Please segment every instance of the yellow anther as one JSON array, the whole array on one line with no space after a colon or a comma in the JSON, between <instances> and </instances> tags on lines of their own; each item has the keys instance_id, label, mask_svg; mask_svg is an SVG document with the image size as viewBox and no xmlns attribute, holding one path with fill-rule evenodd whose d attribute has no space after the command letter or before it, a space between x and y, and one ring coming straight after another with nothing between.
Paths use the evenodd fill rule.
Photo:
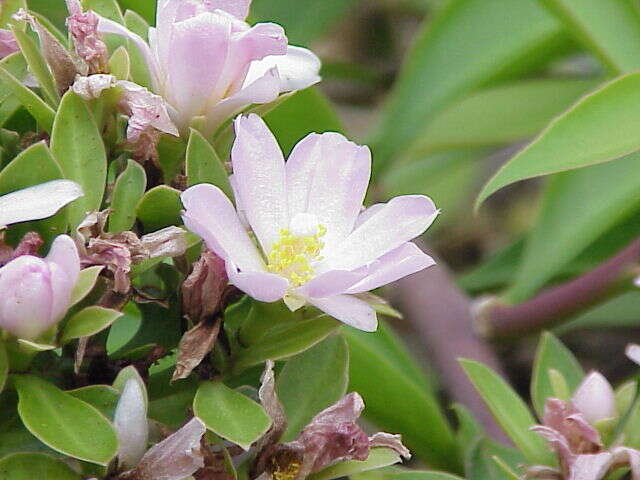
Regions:
<instances>
[{"instance_id":1,"label":"yellow anther","mask_svg":"<svg viewBox=\"0 0 640 480\"><path fill-rule=\"evenodd\" d=\"M320 254L325 244L320 240L326 233L326 228L320 225L316 234L307 236L295 236L287 229L282 229L278 240L273 246L267 257L268 261L268 270L273 273L276 273L288 279L293 287L298 287L308 282L313 278L315 273L311 264L312 262L321 260Z\"/></svg>"}]
</instances>

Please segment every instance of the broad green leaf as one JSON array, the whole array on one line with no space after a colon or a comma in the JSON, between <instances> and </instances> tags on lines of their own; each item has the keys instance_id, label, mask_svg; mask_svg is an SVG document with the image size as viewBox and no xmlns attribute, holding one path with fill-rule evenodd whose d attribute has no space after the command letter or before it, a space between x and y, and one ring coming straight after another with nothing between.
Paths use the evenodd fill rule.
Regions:
<instances>
[{"instance_id":1,"label":"broad green leaf","mask_svg":"<svg viewBox=\"0 0 640 480\"><path fill-rule=\"evenodd\" d=\"M36 479L51 480L81 480L81 476L60 460L54 458L48 455L37 453L16 453L0 459L0 478L9 480L32 480Z\"/></svg>"},{"instance_id":2,"label":"broad green leaf","mask_svg":"<svg viewBox=\"0 0 640 480\"><path fill-rule=\"evenodd\" d=\"M624 421L621 432L623 444L628 447L637 449L640 448L640 398L637 398Z\"/></svg>"},{"instance_id":3,"label":"broad green leaf","mask_svg":"<svg viewBox=\"0 0 640 480\"><path fill-rule=\"evenodd\" d=\"M255 0L252 5L251 13L254 20L264 22L274 22L284 27L290 42L296 45L308 45L310 41L315 39L327 31L346 14L351 6L357 3L357 0L324 0L320 2L313 0L280 0L276 1L266 0Z\"/></svg>"},{"instance_id":4,"label":"broad green leaf","mask_svg":"<svg viewBox=\"0 0 640 480\"><path fill-rule=\"evenodd\" d=\"M53 128L55 113L53 109L48 105L37 95L33 91L26 87L23 83L4 68L0 67L0 79L3 83L3 88L8 89L33 117L38 123L47 133L51 133Z\"/></svg>"},{"instance_id":5,"label":"broad green leaf","mask_svg":"<svg viewBox=\"0 0 640 480\"><path fill-rule=\"evenodd\" d=\"M24 424L31 433L48 446L68 456L99 465L107 465L117 452L117 440L115 431L112 425L98 410L86 403L60 390L51 384L32 375L19 375L12 378L19 395L18 411Z\"/></svg>"},{"instance_id":6,"label":"broad green leaf","mask_svg":"<svg viewBox=\"0 0 640 480\"><path fill-rule=\"evenodd\" d=\"M121 24L124 24L124 18L120 7L117 0L81 0L85 9L93 11L105 17L115 21Z\"/></svg>"},{"instance_id":7,"label":"broad green leaf","mask_svg":"<svg viewBox=\"0 0 640 480\"><path fill-rule=\"evenodd\" d=\"M4 340L0 339L0 394L4 388L8 376L9 370L9 361L5 345Z\"/></svg>"},{"instance_id":8,"label":"broad green leaf","mask_svg":"<svg viewBox=\"0 0 640 480\"><path fill-rule=\"evenodd\" d=\"M15 26L12 31L20 47L21 51L29 66L29 69L36 79L45 97L50 105L55 108L58 104L60 100L60 96L58 92L54 78L42 53L41 46L34 41L28 34Z\"/></svg>"},{"instance_id":9,"label":"broad green leaf","mask_svg":"<svg viewBox=\"0 0 640 480\"><path fill-rule=\"evenodd\" d=\"M479 147L510 144L535 136L555 117L571 106L578 98L597 86L598 82L594 80L578 79L552 79L527 80L496 87L478 92L453 103L432 120L412 148L412 152L423 154L430 151L465 147Z\"/></svg>"},{"instance_id":10,"label":"broad green leaf","mask_svg":"<svg viewBox=\"0 0 640 480\"><path fill-rule=\"evenodd\" d=\"M71 228L75 228L86 216L88 212L100 210L106 185L107 163L107 157L103 140L100 132L91 114L84 101L70 90L63 98L56 116L51 139L51 151L61 167L65 178L75 181L81 185L85 195L68 207Z\"/></svg>"},{"instance_id":11,"label":"broad green leaf","mask_svg":"<svg viewBox=\"0 0 640 480\"><path fill-rule=\"evenodd\" d=\"M424 130L429 121L449 102L493 80L516 77L523 72L534 70L566 46L562 25L534 0L453 0L432 19L426 22L409 53L389 100L382 120L372 143L377 171L389 164L395 156L403 153Z\"/></svg>"},{"instance_id":12,"label":"broad green leaf","mask_svg":"<svg viewBox=\"0 0 640 480\"><path fill-rule=\"evenodd\" d=\"M367 333L345 328L342 332L350 346L350 379L349 390L358 392L363 396L366 406L364 417L382 430L402 433L404 442L417 457L436 468L441 468L452 471L459 470L458 450L452 430L442 411L436 395L429 387L428 383L410 358L398 348L393 337L389 338L385 332Z\"/></svg>"},{"instance_id":13,"label":"broad green leaf","mask_svg":"<svg viewBox=\"0 0 640 480\"><path fill-rule=\"evenodd\" d=\"M73 390L67 391L67 393L93 406L101 412L108 418L112 418L120 396L120 392L108 385L91 385Z\"/></svg>"},{"instance_id":14,"label":"broad green leaf","mask_svg":"<svg viewBox=\"0 0 640 480\"><path fill-rule=\"evenodd\" d=\"M28 73L28 67L24 57L20 52L16 52L9 55L0 60L0 65L4 68L11 74L19 80L24 80ZM0 104L12 96L11 89L3 87L0 91Z\"/></svg>"},{"instance_id":15,"label":"broad green leaf","mask_svg":"<svg viewBox=\"0 0 640 480\"><path fill-rule=\"evenodd\" d=\"M295 439L300 432L316 414L334 404L344 396L348 387L349 355L348 346L341 335L332 335L320 343L300 354L293 357L288 361L278 377L277 384L278 396L284 407L287 419L287 429L283 436L282 441L289 441Z\"/></svg>"},{"instance_id":16,"label":"broad green leaf","mask_svg":"<svg viewBox=\"0 0 640 480\"><path fill-rule=\"evenodd\" d=\"M614 80L577 102L574 106L552 122L540 135L537 139L508 161L485 186L480 194L477 202L478 206L491 195L500 189L515 182L531 178L565 171L614 160L640 149L640 140L633 134L640 126L640 73L632 73Z\"/></svg>"},{"instance_id":17,"label":"broad green leaf","mask_svg":"<svg viewBox=\"0 0 640 480\"><path fill-rule=\"evenodd\" d=\"M487 438L484 438L477 442L470 451L465 461L465 469L468 480L515 480L512 475L506 472L502 465L511 470L519 471L519 465L524 464L525 460L521 454L516 450L502 445Z\"/></svg>"},{"instance_id":18,"label":"broad green leaf","mask_svg":"<svg viewBox=\"0 0 640 480\"><path fill-rule=\"evenodd\" d=\"M129 55L125 47L121 46L113 53L109 60L110 73L118 79L121 80L128 80L130 73L131 63Z\"/></svg>"},{"instance_id":19,"label":"broad green leaf","mask_svg":"<svg viewBox=\"0 0 640 480\"><path fill-rule=\"evenodd\" d=\"M61 3L57 2L53 2L50 0L26 0L29 10L34 11L52 21L58 29L64 29L65 25L65 22L68 12L66 8L61 8Z\"/></svg>"},{"instance_id":20,"label":"broad green leaf","mask_svg":"<svg viewBox=\"0 0 640 480\"><path fill-rule=\"evenodd\" d=\"M0 195L45 182L62 178L62 172L51 153L45 142L39 142L24 150L7 165L0 173ZM63 209L58 213L50 218L13 226L10 231L10 239L17 242L26 233L30 231L37 231L47 242L58 235L65 233L67 226L67 210Z\"/></svg>"},{"instance_id":21,"label":"broad green leaf","mask_svg":"<svg viewBox=\"0 0 640 480\"><path fill-rule=\"evenodd\" d=\"M540 436L530 430L536 423L531 413L525 403L509 385L494 372L480 363L469 360L460 360L461 365L496 419L506 433L528 461L533 464L553 465L553 458L544 441Z\"/></svg>"},{"instance_id":22,"label":"broad green leaf","mask_svg":"<svg viewBox=\"0 0 640 480\"><path fill-rule=\"evenodd\" d=\"M129 41L129 46L128 50L131 61L130 70L131 79L136 83L149 89L152 89L152 83L151 76L145 58L141 52L132 41ZM149 24L134 11L128 10L125 14L125 24L129 30L139 35L146 40L148 36ZM137 3L140 0L130 0Z\"/></svg>"},{"instance_id":23,"label":"broad green leaf","mask_svg":"<svg viewBox=\"0 0 640 480\"><path fill-rule=\"evenodd\" d=\"M183 171L184 164L187 146L186 142L182 138L167 134L162 134L157 146L158 154L158 164L160 165L163 175L164 184L171 184L175 177Z\"/></svg>"},{"instance_id":24,"label":"broad green leaf","mask_svg":"<svg viewBox=\"0 0 640 480\"><path fill-rule=\"evenodd\" d=\"M240 351L234 361L234 373L240 373L249 367L260 364L268 360L277 360L289 357L302 352L315 345L327 337L339 327L337 320L324 316L308 320L302 320L293 324L284 325L280 328L271 329L258 341L246 349Z\"/></svg>"},{"instance_id":25,"label":"broad green leaf","mask_svg":"<svg viewBox=\"0 0 640 480\"><path fill-rule=\"evenodd\" d=\"M640 69L640 12L636 3L632 0L609 0L605 2L598 0L538 0L564 23L575 37L579 41L601 59L604 64L615 74Z\"/></svg>"},{"instance_id":26,"label":"broad green leaf","mask_svg":"<svg viewBox=\"0 0 640 480\"><path fill-rule=\"evenodd\" d=\"M77 281L71 294L70 305L75 305L86 297L94 287L100 274L104 267L102 266L93 266L81 270Z\"/></svg>"},{"instance_id":27,"label":"broad green leaf","mask_svg":"<svg viewBox=\"0 0 640 480\"><path fill-rule=\"evenodd\" d=\"M395 464L401 461L399 456L395 451L385 448L375 448L370 451L369 458L364 461L350 460L337 463L317 473L311 475L307 478L310 480L331 480L352 475L359 473L384 467Z\"/></svg>"},{"instance_id":28,"label":"broad green leaf","mask_svg":"<svg viewBox=\"0 0 640 480\"><path fill-rule=\"evenodd\" d=\"M535 226L530 235L518 274L512 286L505 294L508 300L515 303L528 299L550 280L558 272L614 226L627 219L640 205L640 176L628 174L640 169L640 154L636 153L610 163L564 173L551 178L544 193L540 214Z\"/></svg>"},{"instance_id":29,"label":"broad green leaf","mask_svg":"<svg viewBox=\"0 0 640 480\"><path fill-rule=\"evenodd\" d=\"M566 382L570 393L576 389L584 377L584 373L579 363L570 351L551 333L547 332L542 334L538 347L533 367L531 386L531 396L534 407L540 419L543 418L545 403L546 399L555 396L552 381L550 377L550 370L554 370L560 373Z\"/></svg>"},{"instance_id":30,"label":"broad green leaf","mask_svg":"<svg viewBox=\"0 0 640 480\"><path fill-rule=\"evenodd\" d=\"M144 194L146 187L146 174L144 168L137 162L129 159L126 169L121 173L116 181L112 195L111 202L108 229L109 232L120 232L129 230L133 227L136 217L136 208Z\"/></svg>"},{"instance_id":31,"label":"broad green leaf","mask_svg":"<svg viewBox=\"0 0 640 480\"><path fill-rule=\"evenodd\" d=\"M209 183L218 186L232 201L234 197L229 181L228 176L223 163L210 143L196 130L192 128L187 148L186 157L186 169L188 186L190 186L202 183Z\"/></svg>"},{"instance_id":32,"label":"broad green leaf","mask_svg":"<svg viewBox=\"0 0 640 480\"><path fill-rule=\"evenodd\" d=\"M220 382L204 382L200 386L194 399L193 409L196 416L200 418L211 431L223 438L237 444L246 450L256 441L264 435L271 425L271 419L261 406L241 393L228 387Z\"/></svg>"},{"instance_id":33,"label":"broad green leaf","mask_svg":"<svg viewBox=\"0 0 640 480\"><path fill-rule=\"evenodd\" d=\"M181 224L180 215L182 204L180 198L180 192L177 190L165 185L160 185L146 192L137 207L136 212L139 219L143 224L145 232L152 232L171 225Z\"/></svg>"},{"instance_id":34,"label":"broad green leaf","mask_svg":"<svg viewBox=\"0 0 640 480\"><path fill-rule=\"evenodd\" d=\"M92 306L84 309L72 316L65 325L61 337L61 343L66 343L74 339L94 335L107 328L116 320L122 316L122 312L115 310L97 306Z\"/></svg>"},{"instance_id":35,"label":"broad green leaf","mask_svg":"<svg viewBox=\"0 0 640 480\"><path fill-rule=\"evenodd\" d=\"M155 24L156 6L156 0L119 0L119 4L123 10L130 10L125 13L125 20L127 15L130 11L134 12L144 18L145 21L150 24Z\"/></svg>"}]
</instances>

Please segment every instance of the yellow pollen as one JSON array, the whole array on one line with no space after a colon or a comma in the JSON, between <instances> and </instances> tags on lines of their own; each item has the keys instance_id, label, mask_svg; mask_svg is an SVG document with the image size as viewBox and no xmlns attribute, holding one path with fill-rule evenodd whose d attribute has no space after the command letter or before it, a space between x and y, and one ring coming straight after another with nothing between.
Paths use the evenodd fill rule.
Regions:
<instances>
[{"instance_id":1,"label":"yellow pollen","mask_svg":"<svg viewBox=\"0 0 640 480\"><path fill-rule=\"evenodd\" d=\"M294 480L298 473L300 469L300 464L296 462L292 462L294 463L289 464L285 470L278 469L271 474L275 480Z\"/></svg>"},{"instance_id":2,"label":"yellow pollen","mask_svg":"<svg viewBox=\"0 0 640 480\"><path fill-rule=\"evenodd\" d=\"M271 251L268 256L268 271L278 274L288 279L293 287L298 287L310 281L314 276L314 270L311 265L312 262L321 260L320 253L325 244L320 240L326 234L326 227L319 225L317 234L306 236L294 236L289 229L282 229L280 232L280 238L273 246Z\"/></svg>"}]
</instances>

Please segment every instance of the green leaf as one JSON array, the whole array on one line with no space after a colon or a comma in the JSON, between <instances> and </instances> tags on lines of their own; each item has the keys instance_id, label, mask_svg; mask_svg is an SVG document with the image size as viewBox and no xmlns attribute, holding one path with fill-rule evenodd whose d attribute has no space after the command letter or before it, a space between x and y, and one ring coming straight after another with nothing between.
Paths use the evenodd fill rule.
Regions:
<instances>
[{"instance_id":1,"label":"green leaf","mask_svg":"<svg viewBox=\"0 0 640 480\"><path fill-rule=\"evenodd\" d=\"M0 460L0 478L14 480L32 480L36 479L57 480L81 480L81 476L63 462L48 455L37 453L18 453L7 456Z\"/></svg>"},{"instance_id":2,"label":"green leaf","mask_svg":"<svg viewBox=\"0 0 640 480\"><path fill-rule=\"evenodd\" d=\"M529 463L547 465L553 465L553 457L548 449L544 440L538 435L530 430L536 423L530 411L523 401L504 380L486 366L472 360L459 360L467 375L486 403L495 418Z\"/></svg>"},{"instance_id":3,"label":"green leaf","mask_svg":"<svg viewBox=\"0 0 640 480\"><path fill-rule=\"evenodd\" d=\"M108 418L112 418L120 396L120 393L113 387L106 385L91 385L73 390L67 391L68 394L93 406Z\"/></svg>"},{"instance_id":4,"label":"green leaf","mask_svg":"<svg viewBox=\"0 0 640 480\"><path fill-rule=\"evenodd\" d=\"M112 425L98 410L86 403L60 390L51 384L32 375L19 375L12 378L19 395L18 412L24 424L31 433L48 446L68 456L99 465L107 465L117 452L117 437Z\"/></svg>"},{"instance_id":5,"label":"green leaf","mask_svg":"<svg viewBox=\"0 0 640 480\"><path fill-rule=\"evenodd\" d=\"M91 291L94 287L100 274L104 267L102 266L93 266L81 270L77 281L71 294L70 305L75 305L85 298Z\"/></svg>"},{"instance_id":6,"label":"green leaf","mask_svg":"<svg viewBox=\"0 0 640 480\"><path fill-rule=\"evenodd\" d=\"M130 73L132 81L151 90L152 86L151 76L144 56L131 40L129 44L128 50L131 61ZM125 14L125 25L131 31L138 34L142 38L146 40L148 36L149 24L133 10L128 10ZM130 0L137 3L140 0Z\"/></svg>"},{"instance_id":7,"label":"green leaf","mask_svg":"<svg viewBox=\"0 0 640 480\"><path fill-rule=\"evenodd\" d=\"M0 4L0 28L6 29L8 25L16 23L11 17L21 8L27 9L27 4L25 0L4 0Z\"/></svg>"},{"instance_id":8,"label":"green leaf","mask_svg":"<svg viewBox=\"0 0 640 480\"><path fill-rule=\"evenodd\" d=\"M531 386L531 395L533 404L539 418L543 417L546 398L558 396L554 393L552 380L550 377L550 371L554 370L560 373L566 382L570 393L576 389L584 377L584 373L579 363L570 351L552 333L546 332L542 334L538 347L533 367Z\"/></svg>"},{"instance_id":9,"label":"green leaf","mask_svg":"<svg viewBox=\"0 0 640 480\"><path fill-rule=\"evenodd\" d=\"M287 419L287 429L283 436L281 441L289 441L294 439L316 414L334 404L346 394L348 384L349 356L348 346L341 335L332 335L320 343L300 354L293 357L288 361L278 377L277 384L278 396L284 407Z\"/></svg>"},{"instance_id":10,"label":"green leaf","mask_svg":"<svg viewBox=\"0 0 640 480\"><path fill-rule=\"evenodd\" d=\"M63 178L62 172L51 153L45 142L39 142L24 150L7 165L0 173L0 195L49 181ZM36 231L47 241L52 240L55 236L65 233L68 224L66 209L62 209L59 213L50 218L13 226L10 231L10 239L16 242L26 233L30 231Z\"/></svg>"},{"instance_id":11,"label":"green leaf","mask_svg":"<svg viewBox=\"0 0 640 480\"><path fill-rule=\"evenodd\" d=\"M630 291L601 304L565 323L556 328L556 333L563 334L577 330L619 327L628 328L636 328L640 323L640 319L638 316L637 307L640 303L640 292L636 291Z\"/></svg>"},{"instance_id":12,"label":"green leaf","mask_svg":"<svg viewBox=\"0 0 640 480\"><path fill-rule=\"evenodd\" d=\"M571 106L579 97L596 87L599 83L595 80L575 79L552 79L526 80L481 91L466 97L452 104L433 119L413 146L411 151L421 154L431 151L465 147L480 147L509 144L524 140L537 134L555 117Z\"/></svg>"},{"instance_id":13,"label":"green leaf","mask_svg":"<svg viewBox=\"0 0 640 480\"><path fill-rule=\"evenodd\" d=\"M107 18L124 25L124 18L117 0L82 0L82 4L86 10L91 10Z\"/></svg>"},{"instance_id":14,"label":"green leaf","mask_svg":"<svg viewBox=\"0 0 640 480\"><path fill-rule=\"evenodd\" d=\"M275 2L268 0L255 0L252 5L251 13L254 20L261 21L273 22L283 26L291 43L298 45L308 45L310 41L317 38L328 30L348 12L350 7L355 4L357 0L324 0L320 2L313 0L279 0Z\"/></svg>"},{"instance_id":15,"label":"green leaf","mask_svg":"<svg viewBox=\"0 0 640 480\"><path fill-rule=\"evenodd\" d=\"M615 225L627 219L640 206L640 176L628 174L640 168L640 154L634 154L610 163L564 173L551 178L544 193L540 214L527 243L526 249L515 281L505 295L508 300L515 303L524 301L532 296L564 267ZM616 130L610 127L605 127L609 130Z\"/></svg>"},{"instance_id":16,"label":"green leaf","mask_svg":"<svg viewBox=\"0 0 640 480\"><path fill-rule=\"evenodd\" d=\"M331 480L356 474L362 472L373 470L401 462L399 455L395 451L385 448L375 448L370 451L368 459L364 461L353 460L340 462L328 467L321 471L306 477L310 480Z\"/></svg>"},{"instance_id":17,"label":"green leaf","mask_svg":"<svg viewBox=\"0 0 640 480\"><path fill-rule=\"evenodd\" d=\"M181 225L180 213L182 208L179 191L165 185L160 185L146 192L138 205L136 210L139 220L143 223L145 232L152 232L171 225Z\"/></svg>"},{"instance_id":18,"label":"green leaf","mask_svg":"<svg viewBox=\"0 0 640 480\"><path fill-rule=\"evenodd\" d=\"M265 434L271 425L271 419L260 405L239 392L232 389L220 382L205 382L200 385L195 397L193 406L195 415L201 419L209 429L219 436L240 446L247 451L251 445Z\"/></svg>"},{"instance_id":19,"label":"green leaf","mask_svg":"<svg viewBox=\"0 0 640 480\"><path fill-rule=\"evenodd\" d=\"M398 342L381 323L380 332L368 333L345 328L342 332L350 346L350 379L349 390L358 392L363 396L366 406L364 417L382 430L402 433L404 442L412 452L422 460L434 467L454 471L459 470L458 450L452 430L442 411L438 400L423 374Z\"/></svg>"},{"instance_id":20,"label":"green leaf","mask_svg":"<svg viewBox=\"0 0 640 480\"><path fill-rule=\"evenodd\" d=\"M565 171L614 160L640 149L640 141L634 134L640 126L640 73L633 73L614 80L579 101L570 109L551 123L540 135L537 139L508 161L485 186L480 194L477 202L478 206L491 195L502 188L515 182L531 178Z\"/></svg>"},{"instance_id":21,"label":"green leaf","mask_svg":"<svg viewBox=\"0 0 640 480\"><path fill-rule=\"evenodd\" d=\"M611 0L604 2L597 0L540 0L541 4L545 6L561 20L581 43L601 59L604 65L608 67L613 73L619 73L640 69L640 12L636 3L629 0Z\"/></svg>"},{"instance_id":22,"label":"green leaf","mask_svg":"<svg viewBox=\"0 0 640 480\"><path fill-rule=\"evenodd\" d=\"M129 230L133 227L136 217L136 208L144 194L146 187L146 174L144 168L138 163L129 159L126 169L121 173L116 181L112 195L111 204L111 212L109 216L109 220L108 231L116 233Z\"/></svg>"},{"instance_id":23,"label":"green leaf","mask_svg":"<svg viewBox=\"0 0 640 480\"><path fill-rule=\"evenodd\" d=\"M372 142L377 171L389 164L393 158L409 148L431 119L452 100L494 80L517 77L522 73L534 70L567 46L562 25L534 0L453 0L433 18L425 23L411 50L387 104L382 121Z\"/></svg>"},{"instance_id":24,"label":"green leaf","mask_svg":"<svg viewBox=\"0 0 640 480\"><path fill-rule=\"evenodd\" d=\"M433 471L426 471L403 469L399 467L393 467L381 471L382 476L381 479L388 480L463 480L462 478L448 473Z\"/></svg>"},{"instance_id":25,"label":"green leaf","mask_svg":"<svg viewBox=\"0 0 640 480\"><path fill-rule=\"evenodd\" d=\"M56 116L51 139L51 151L61 167L65 178L75 181L81 185L85 194L68 208L71 227L75 229L86 216L88 212L100 210L106 185L107 165L107 158L104 144L99 130L91 114L84 101L70 90L63 98Z\"/></svg>"},{"instance_id":26,"label":"green leaf","mask_svg":"<svg viewBox=\"0 0 640 480\"><path fill-rule=\"evenodd\" d=\"M509 469L519 469L519 465L526 463L524 458L518 451L502 445L489 439L485 438L477 442L470 451L467 459L465 468L468 480L514 480L512 476L506 472L503 466Z\"/></svg>"},{"instance_id":27,"label":"green leaf","mask_svg":"<svg viewBox=\"0 0 640 480\"><path fill-rule=\"evenodd\" d=\"M32 91L28 88L18 79L5 69L0 66L0 80L2 80L4 88L7 88L34 118L43 129L48 133L52 132L55 116L54 110Z\"/></svg>"},{"instance_id":28,"label":"green leaf","mask_svg":"<svg viewBox=\"0 0 640 480\"><path fill-rule=\"evenodd\" d=\"M135 366L131 365L120 370L113 383L113 388L117 390L121 395L124 391L125 387L128 380L132 379L139 383L142 387L142 392L144 396L145 402L148 406L149 399L144 380Z\"/></svg>"},{"instance_id":29,"label":"green leaf","mask_svg":"<svg viewBox=\"0 0 640 480\"><path fill-rule=\"evenodd\" d=\"M63 344L78 338L94 335L107 328L116 320L122 316L122 312L115 310L97 306L92 306L84 309L72 316L66 324L63 329L60 342Z\"/></svg>"},{"instance_id":30,"label":"green leaf","mask_svg":"<svg viewBox=\"0 0 640 480\"><path fill-rule=\"evenodd\" d=\"M119 4L123 10L128 10L125 14L125 21L130 12L145 18L143 19L149 24L155 24L156 6L156 0L119 0Z\"/></svg>"},{"instance_id":31,"label":"green leaf","mask_svg":"<svg viewBox=\"0 0 640 480\"><path fill-rule=\"evenodd\" d=\"M290 324L286 324L278 328L271 329L255 343L248 348L240 351L234 361L234 373L240 373L249 367L260 364L268 360L277 360L289 357L302 352L323 340L338 328L339 324L336 320L325 316L321 316L313 319L300 321Z\"/></svg>"},{"instance_id":32,"label":"green leaf","mask_svg":"<svg viewBox=\"0 0 640 480\"><path fill-rule=\"evenodd\" d=\"M45 97L50 105L55 108L61 99L53 76L42 53L41 47L25 32L18 28L12 28L12 31L23 55L26 60L30 70L36 79Z\"/></svg>"},{"instance_id":33,"label":"green leaf","mask_svg":"<svg viewBox=\"0 0 640 480\"><path fill-rule=\"evenodd\" d=\"M125 47L121 46L122 47L118 47L112 55L109 60L109 66L111 74L120 80L128 80L130 73L131 63L129 55Z\"/></svg>"},{"instance_id":34,"label":"green leaf","mask_svg":"<svg viewBox=\"0 0 640 480\"><path fill-rule=\"evenodd\" d=\"M0 339L0 394L4 388L6 381L8 377L9 369L9 361L5 345L4 340Z\"/></svg>"},{"instance_id":35,"label":"green leaf","mask_svg":"<svg viewBox=\"0 0 640 480\"><path fill-rule=\"evenodd\" d=\"M196 129L191 129L191 132L186 153L186 169L188 186L204 183L212 184L217 186L226 194L228 198L233 200L234 195L223 163L210 143Z\"/></svg>"}]
</instances>

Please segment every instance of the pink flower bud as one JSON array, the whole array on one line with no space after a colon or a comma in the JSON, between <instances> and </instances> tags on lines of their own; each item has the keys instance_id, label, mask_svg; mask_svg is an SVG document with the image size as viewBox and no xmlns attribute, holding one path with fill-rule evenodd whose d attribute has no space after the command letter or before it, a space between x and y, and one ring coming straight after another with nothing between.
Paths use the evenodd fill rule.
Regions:
<instances>
[{"instance_id":1,"label":"pink flower bud","mask_svg":"<svg viewBox=\"0 0 640 480\"><path fill-rule=\"evenodd\" d=\"M591 425L601 420L611 418L615 418L617 415L615 403L615 394L609 382L598 372L593 371L582 382L574 394L572 400L574 405Z\"/></svg>"},{"instance_id":2,"label":"pink flower bud","mask_svg":"<svg viewBox=\"0 0 640 480\"><path fill-rule=\"evenodd\" d=\"M55 240L47 257L41 258L29 255L20 256L0 269L0 291L4 292L0 299L0 327L20 338L32 340L57 323L65 314L69 307L72 291L77 281L80 269L80 261L75 244L71 238L65 235Z\"/></svg>"}]
</instances>

